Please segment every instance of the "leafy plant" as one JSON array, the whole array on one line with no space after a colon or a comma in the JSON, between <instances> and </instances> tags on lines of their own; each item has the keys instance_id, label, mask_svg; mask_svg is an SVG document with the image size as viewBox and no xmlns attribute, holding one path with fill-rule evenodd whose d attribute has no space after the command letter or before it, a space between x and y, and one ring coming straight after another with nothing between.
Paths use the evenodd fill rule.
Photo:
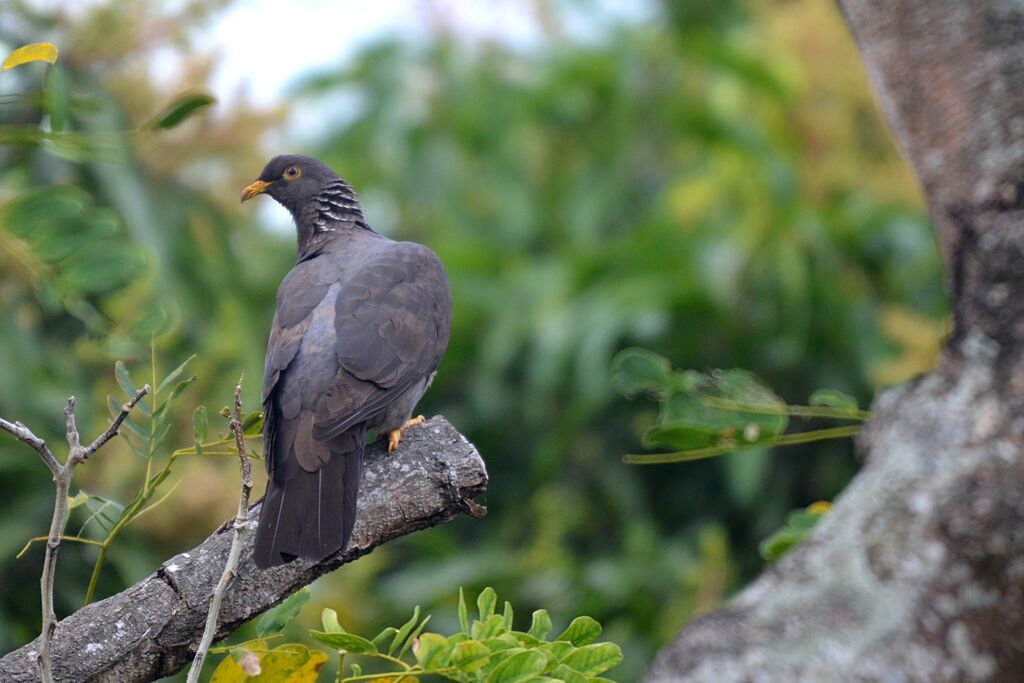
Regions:
<instances>
[{"instance_id":1,"label":"leafy plant","mask_svg":"<svg viewBox=\"0 0 1024 683\"><path fill-rule=\"evenodd\" d=\"M193 446L172 451L161 464L160 455L174 421L173 404L198 378L195 374L185 376L187 367L195 358L194 354L162 378L158 377L155 349L151 344L150 386L157 387L136 407L145 419L126 418L122 424L122 436L132 451L146 462L145 474L141 485L127 504L80 490L69 500L70 509L83 508L88 514L76 534L63 536L63 540L99 547L86 593L85 603L92 602L102 569L112 545L130 524L165 501L177 487L177 483L165 490L161 490L169 478L176 459L188 455L235 455L231 437L226 435L206 443L208 428L205 406L197 408L194 417L195 433ZM125 363L117 361L115 369L116 382L126 397L132 397L137 390ZM245 436L258 436L262 428L262 415L257 412L246 416L244 422ZM120 412L122 402L108 394L108 408L112 416ZM46 536L36 536L28 541L18 556L22 556L33 543L46 540Z\"/></svg>"},{"instance_id":2,"label":"leafy plant","mask_svg":"<svg viewBox=\"0 0 1024 683\"><path fill-rule=\"evenodd\" d=\"M412 683L427 675L465 683L564 683L611 682L599 675L621 663L623 655L616 643L596 642L603 629L592 617L577 616L561 634L549 641L553 626L546 609L534 611L528 631L515 630L513 606L506 601L502 612L497 613L497 593L488 586L477 597L477 616L471 620L464 594L460 587L458 610L460 630L448 636L424 630L431 616L422 617L418 605L409 620L398 627L387 627L372 639L344 631L334 610L322 610L322 630L310 630L310 637L335 649L339 655L336 682L345 683L373 680ZM300 645L288 644L268 650L265 637L282 628L307 599L296 594L263 617L258 625L259 639L217 650L230 652L214 673L211 683L223 683L248 680L247 675L259 675L267 680L300 682L309 670L310 662L317 662L316 671L327 661ZM361 664L349 662L346 676L346 659L350 654L367 658L387 667L383 672L365 673Z\"/></svg>"},{"instance_id":3,"label":"leafy plant","mask_svg":"<svg viewBox=\"0 0 1024 683\"><path fill-rule=\"evenodd\" d=\"M812 394L807 405L791 405L786 403L748 371L740 369L719 370L703 373L693 370L674 371L667 359L644 349L628 348L618 353L612 363L612 381L622 394L630 398L642 393L659 402L658 420L642 437L643 446L676 449L669 453L625 456L624 462L636 464L653 464L699 460L758 446L771 447L850 437L859 433L860 425L833 427L786 434L791 418L844 420L864 422L870 414L859 409L854 398L834 389L819 389Z\"/></svg>"}]
</instances>

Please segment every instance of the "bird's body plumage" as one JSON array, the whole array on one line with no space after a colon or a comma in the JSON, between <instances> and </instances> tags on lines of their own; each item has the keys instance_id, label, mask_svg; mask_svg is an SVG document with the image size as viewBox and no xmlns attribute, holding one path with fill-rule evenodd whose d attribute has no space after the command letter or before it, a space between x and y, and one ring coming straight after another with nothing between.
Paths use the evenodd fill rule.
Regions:
<instances>
[{"instance_id":1,"label":"bird's body plumage","mask_svg":"<svg viewBox=\"0 0 1024 683\"><path fill-rule=\"evenodd\" d=\"M255 560L260 567L273 566L300 557L318 561L346 546L354 522L364 440L369 429L381 434L403 426L430 383L447 346L451 317L450 291L442 265L431 250L419 244L393 241L372 231L364 221L357 198L344 180L328 177L303 201L278 200L294 213L299 237L298 261L279 286L267 353L263 389L268 485L256 537Z\"/></svg>"}]
</instances>

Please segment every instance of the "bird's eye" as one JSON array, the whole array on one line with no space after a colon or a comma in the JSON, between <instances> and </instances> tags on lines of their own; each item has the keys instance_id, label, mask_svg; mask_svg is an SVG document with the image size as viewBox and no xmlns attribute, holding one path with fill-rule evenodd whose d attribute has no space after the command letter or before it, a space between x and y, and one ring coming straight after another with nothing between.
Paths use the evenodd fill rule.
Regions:
<instances>
[{"instance_id":1,"label":"bird's eye","mask_svg":"<svg viewBox=\"0 0 1024 683\"><path fill-rule=\"evenodd\" d=\"M286 168L284 173L284 177L289 180L294 180L301 176L301 171L298 167L294 166L290 166Z\"/></svg>"}]
</instances>

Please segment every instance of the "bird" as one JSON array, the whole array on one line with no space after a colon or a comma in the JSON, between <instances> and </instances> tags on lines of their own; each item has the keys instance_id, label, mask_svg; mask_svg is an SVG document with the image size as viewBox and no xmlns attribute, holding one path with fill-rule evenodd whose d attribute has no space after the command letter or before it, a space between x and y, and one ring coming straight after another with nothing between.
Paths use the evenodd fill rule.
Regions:
<instances>
[{"instance_id":1,"label":"bird","mask_svg":"<svg viewBox=\"0 0 1024 683\"><path fill-rule=\"evenodd\" d=\"M355 520L365 441L369 431L388 439L389 454L399 447L402 430L424 419L412 417L415 407L432 382L449 342L452 312L451 290L443 265L432 249L414 242L395 241L374 231L368 224L353 187L322 162L299 154L272 157L255 181L243 189L242 202L265 194L289 210L295 222L298 246L296 261L279 286L267 349L262 393L264 450L268 479L255 537L253 556L256 566L266 569L302 558L316 563L347 547Z\"/></svg>"}]
</instances>

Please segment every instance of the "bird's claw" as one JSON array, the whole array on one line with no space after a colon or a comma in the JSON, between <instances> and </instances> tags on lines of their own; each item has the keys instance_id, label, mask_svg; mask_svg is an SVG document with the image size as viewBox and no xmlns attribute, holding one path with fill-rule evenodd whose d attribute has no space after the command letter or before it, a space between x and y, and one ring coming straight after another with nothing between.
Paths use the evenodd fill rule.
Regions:
<instances>
[{"instance_id":1,"label":"bird's claw","mask_svg":"<svg viewBox=\"0 0 1024 683\"><path fill-rule=\"evenodd\" d=\"M402 431L407 428L424 423L426 419L422 414L405 422L402 426L397 429L388 431L388 453L393 454L398 448L400 443Z\"/></svg>"}]
</instances>

